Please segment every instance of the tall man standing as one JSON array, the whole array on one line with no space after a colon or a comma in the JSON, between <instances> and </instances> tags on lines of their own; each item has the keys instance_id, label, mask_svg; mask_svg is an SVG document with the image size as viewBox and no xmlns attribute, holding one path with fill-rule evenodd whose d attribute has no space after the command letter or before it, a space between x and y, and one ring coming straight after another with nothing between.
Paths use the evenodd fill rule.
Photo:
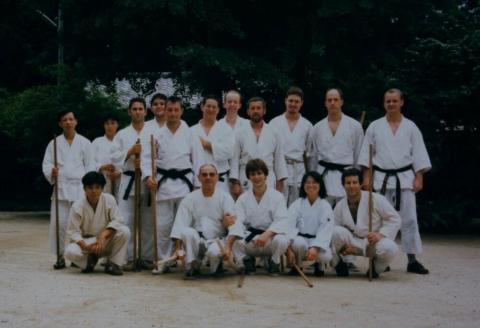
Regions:
<instances>
[{"instance_id":1,"label":"tall man standing","mask_svg":"<svg viewBox=\"0 0 480 328\"><path fill-rule=\"evenodd\" d=\"M268 168L270 173L268 176L268 186L275 187L278 191L283 192L284 186L284 181L288 176L284 153L280 138L271 126L264 122L264 118L266 111L266 103L264 99L260 97L252 97L247 104L247 113L250 118L250 124L237 131L234 152L231 165L231 178L235 181L239 181L243 189L249 189L249 183L245 172L245 168L248 161L255 158L263 159Z\"/></svg>"},{"instance_id":2,"label":"tall man standing","mask_svg":"<svg viewBox=\"0 0 480 328\"><path fill-rule=\"evenodd\" d=\"M55 166L54 157L54 141L52 140L48 145L43 159L42 170L45 177L50 184L54 184L57 177L58 198L59 226L59 239L57 242L56 235L55 200L53 194L51 201L49 239L51 252L56 254L56 244L59 243L59 259L54 266L55 269L61 269L65 268L64 252L65 238L65 233L68 222L68 216L73 202L82 197L83 193L81 180L84 174L95 169L95 164L93 156L93 149L90 141L76 132L76 127L78 122L74 112L65 110L60 112L57 116L58 124L63 131L62 134L56 137L57 150L57 166Z\"/></svg>"},{"instance_id":3,"label":"tall man standing","mask_svg":"<svg viewBox=\"0 0 480 328\"><path fill-rule=\"evenodd\" d=\"M369 159L369 145L373 145L373 164L374 176L373 187L385 196L399 212L402 222L401 226L402 250L407 254L408 260L407 271L420 274L428 274L429 272L421 263L416 260L416 254L422 253L422 243L420 237L417 219L415 194L423 189L423 174L431 169L431 163L420 131L414 122L404 117L402 110L404 103L403 91L396 89L388 89L384 95L384 106L386 115L370 124L367 130L358 163L364 167L364 186L368 187L371 182L368 175Z\"/></svg>"},{"instance_id":4,"label":"tall man standing","mask_svg":"<svg viewBox=\"0 0 480 328\"><path fill-rule=\"evenodd\" d=\"M345 192L341 183L341 174L344 169L348 167L356 166L359 153L362 145L363 135L363 129L359 122L348 116L342 112L343 100L343 93L339 88L328 89L325 96L325 106L328 113L327 117L316 124L313 128L311 136L313 148L312 165L312 169L316 169L322 176L325 183L327 194L327 199L333 207L339 199L345 196Z\"/></svg>"},{"instance_id":5,"label":"tall man standing","mask_svg":"<svg viewBox=\"0 0 480 328\"><path fill-rule=\"evenodd\" d=\"M217 186L227 192L229 191L229 180L230 166L229 162L233 156L233 150L235 142L234 132L229 125L223 122L217 121L220 102L215 96L211 95L205 96L200 105L202 113L202 118L199 123L190 128L193 134L200 142L201 147L199 150L202 154L204 162L214 164L217 169L219 174Z\"/></svg>"},{"instance_id":6,"label":"tall man standing","mask_svg":"<svg viewBox=\"0 0 480 328\"><path fill-rule=\"evenodd\" d=\"M303 91L297 87L292 87L287 90L285 101L285 113L276 117L269 122L269 125L273 127L281 138L288 172L288 177L286 181L286 185L283 192L288 206L299 197L299 189L302 178L305 173L305 160L307 157L308 146L310 129L312 128L312 124L300 114L300 110L303 105L304 97Z\"/></svg>"},{"instance_id":7,"label":"tall man standing","mask_svg":"<svg viewBox=\"0 0 480 328\"><path fill-rule=\"evenodd\" d=\"M133 234L135 230L133 228L135 208L135 196L141 198L140 214L141 220L141 248L142 252L140 265L147 269L153 267L149 262L153 257L153 240L151 230L151 212L147 206L147 194L145 188L140 187L141 195L135 195L134 180L135 182L135 169L140 168L141 154L151 146L146 141L149 137L149 130L145 127L146 105L144 98L132 98L129 103L128 110L128 114L131 119L131 124L118 132L114 140L114 146L111 153L112 163L121 169L122 173L120 182L119 193L117 198L120 211L124 217L127 225ZM134 257L133 250L134 237L129 240L127 251L127 263L125 270L133 270L136 264L132 262Z\"/></svg>"},{"instance_id":8,"label":"tall man standing","mask_svg":"<svg viewBox=\"0 0 480 328\"><path fill-rule=\"evenodd\" d=\"M198 138L194 137L188 125L181 120L183 112L182 102L180 98L173 96L168 98L166 105L166 125L155 134L156 160L157 173L155 177L151 177L151 156L150 145L142 155L142 170L145 184L149 189L158 188L156 195L157 230L158 236L156 245L160 259L167 259L172 253L172 244L170 236L175 217L181 200L198 185L195 176L203 162L202 156L199 150L201 146ZM163 267L160 271L166 272L169 267ZM150 134L147 138L150 142Z\"/></svg>"},{"instance_id":9,"label":"tall man standing","mask_svg":"<svg viewBox=\"0 0 480 328\"><path fill-rule=\"evenodd\" d=\"M165 111L166 104L167 98L164 94L160 93L155 93L152 97L150 101L150 105L151 105L150 109L154 116L154 118L150 120L145 122L145 126L149 128L159 129L165 125L166 118Z\"/></svg>"}]
</instances>

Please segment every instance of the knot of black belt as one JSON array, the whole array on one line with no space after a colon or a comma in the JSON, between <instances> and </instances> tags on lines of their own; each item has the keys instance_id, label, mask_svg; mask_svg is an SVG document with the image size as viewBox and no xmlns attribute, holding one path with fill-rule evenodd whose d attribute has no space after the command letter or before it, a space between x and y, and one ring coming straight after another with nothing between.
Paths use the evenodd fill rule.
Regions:
<instances>
[{"instance_id":1,"label":"knot of black belt","mask_svg":"<svg viewBox=\"0 0 480 328\"><path fill-rule=\"evenodd\" d=\"M186 183L191 191L193 191L194 187L192 182L185 176L188 174L193 172L191 168L181 170L173 169L169 169L167 170L160 168L157 167L157 173L161 174L163 176L162 177L158 182L157 190L160 187L161 183L167 179L180 179Z\"/></svg>"},{"instance_id":2,"label":"knot of black belt","mask_svg":"<svg viewBox=\"0 0 480 328\"><path fill-rule=\"evenodd\" d=\"M314 235L307 234L305 233L301 233L299 231L297 235L308 239L311 239L317 237Z\"/></svg>"},{"instance_id":3,"label":"knot of black belt","mask_svg":"<svg viewBox=\"0 0 480 328\"><path fill-rule=\"evenodd\" d=\"M385 196L388 179L391 177L395 177L396 179L396 189L395 187L396 193L395 208L398 212L400 209L401 191L400 180L398 176L398 173L404 172L410 170L414 171L413 167L411 164L397 169L384 169L379 167L375 165L373 165L373 170L385 173L385 176L383 180L381 190L380 188L380 193Z\"/></svg>"},{"instance_id":4,"label":"knot of black belt","mask_svg":"<svg viewBox=\"0 0 480 328\"><path fill-rule=\"evenodd\" d=\"M325 168L322 174L321 173L322 179L328 171L338 171L342 173L345 169L345 168L353 166L352 164L344 164L332 163L321 160L317 163L321 165Z\"/></svg>"},{"instance_id":5,"label":"knot of black belt","mask_svg":"<svg viewBox=\"0 0 480 328\"><path fill-rule=\"evenodd\" d=\"M124 171L123 174L130 177L130 179L126 188L123 196L123 200L127 200L130 194L135 178L135 172L133 171Z\"/></svg>"},{"instance_id":6,"label":"knot of black belt","mask_svg":"<svg viewBox=\"0 0 480 328\"><path fill-rule=\"evenodd\" d=\"M265 230L258 229L251 227L250 226L247 230L251 233L245 238L245 242L249 242L256 236L261 234L265 232Z\"/></svg>"},{"instance_id":7,"label":"knot of black belt","mask_svg":"<svg viewBox=\"0 0 480 328\"><path fill-rule=\"evenodd\" d=\"M219 174L219 181L224 182L225 180L224 176L228 175L230 172L230 170L228 170Z\"/></svg>"}]
</instances>

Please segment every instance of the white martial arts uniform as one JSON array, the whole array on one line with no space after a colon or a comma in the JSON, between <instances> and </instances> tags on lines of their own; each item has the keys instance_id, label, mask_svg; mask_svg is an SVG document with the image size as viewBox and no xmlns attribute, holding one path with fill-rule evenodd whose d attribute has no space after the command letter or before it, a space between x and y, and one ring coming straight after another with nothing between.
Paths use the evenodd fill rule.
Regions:
<instances>
[{"instance_id":1,"label":"white martial arts uniform","mask_svg":"<svg viewBox=\"0 0 480 328\"><path fill-rule=\"evenodd\" d=\"M115 230L114 235L107 239L105 247L98 257L107 257L109 261L121 266L123 265L126 257L127 247L127 243L130 236L130 231L125 225L123 219L116 202L112 195L103 193L100 197L95 210L92 207L85 196L74 203L70 213L67 231L67 244L64 257L74 263L81 268L85 268L87 264L88 253L82 250L78 243L81 239L88 245L96 242L98 235L104 230L108 228Z\"/></svg>"},{"instance_id":2,"label":"white martial arts uniform","mask_svg":"<svg viewBox=\"0 0 480 328\"><path fill-rule=\"evenodd\" d=\"M107 164L112 164L111 154L114 144L113 140L109 140L106 136L102 136L95 139L92 144L94 151L95 167L98 172L101 166ZM116 197L118 196L120 177L115 180L113 191L112 188L112 182L107 176L104 172L100 172L104 174L107 183L104 188L104 192L109 193ZM117 168L115 169L118 171L120 170Z\"/></svg>"},{"instance_id":3,"label":"white martial arts uniform","mask_svg":"<svg viewBox=\"0 0 480 328\"><path fill-rule=\"evenodd\" d=\"M288 178L284 190L284 195L288 206L298 198L302 178L305 173L305 169L304 156L308 157L311 151L309 135L312 125L308 120L301 116L291 131L287 120L284 113L276 117L269 122L269 125L276 130L281 139L281 143L283 147L288 173Z\"/></svg>"},{"instance_id":4,"label":"white martial arts uniform","mask_svg":"<svg viewBox=\"0 0 480 328\"><path fill-rule=\"evenodd\" d=\"M333 164L339 164L345 168L348 167L357 166L357 160L361 149L363 138L363 129L359 122L348 116L342 113L341 119L334 136L328 124L328 116L313 126L311 135L311 139L313 150L311 165L311 169L317 171L322 174L330 204L334 205L336 201L345 196L345 192L341 182L341 178L342 170L326 169L324 165ZM319 161L326 162L322 166Z\"/></svg>"},{"instance_id":5,"label":"white martial arts uniform","mask_svg":"<svg viewBox=\"0 0 480 328\"><path fill-rule=\"evenodd\" d=\"M244 229L244 239L235 241L232 249L237 265L243 265L242 259L246 256L269 256L275 264L279 264L281 257L287 250L289 243L287 235L289 228L289 223L288 214L283 195L272 187L268 187L259 203L256 199L252 189L246 191L239 197L235 205L236 222L230 229L230 231L235 231L237 236L240 231ZM274 237L267 242L264 247L257 247L253 242L259 235L255 235L249 242L250 228L257 229L263 231L269 230L275 233Z\"/></svg>"},{"instance_id":6,"label":"white martial arts uniform","mask_svg":"<svg viewBox=\"0 0 480 328\"><path fill-rule=\"evenodd\" d=\"M402 242L402 250L408 254L419 254L423 251L418 227L415 196L413 190L414 173L422 170L427 171L431 168L430 160L420 131L414 122L404 117L394 135L385 117L371 123L367 130L358 162L362 166L369 167L369 145L373 144L374 186L375 190L380 191L382 187L386 174L378 170L375 166L384 170L398 169L402 168L407 170L398 173L399 192L398 197L396 190L397 179L394 175L389 177L386 184L386 192L385 197L395 206L400 196L399 212L402 222L401 230Z\"/></svg>"},{"instance_id":7,"label":"white martial arts uniform","mask_svg":"<svg viewBox=\"0 0 480 328\"><path fill-rule=\"evenodd\" d=\"M199 146L194 143L201 143L197 138L192 135L191 131L186 123L182 121L180 125L174 134L165 126L156 132L159 132L154 135L156 143L156 163L157 171L156 178L160 185L156 193L157 233L157 247L160 260L171 256L172 248L172 243L170 237L171 231L176 213L181 200L193 189L193 186L199 186L197 180L197 176L199 168L203 163L203 159L202 155L199 151ZM151 151L149 146L142 154L142 168L143 176L147 177L152 175L151 168ZM177 174L178 178L170 178L166 176L170 174Z\"/></svg>"},{"instance_id":8,"label":"white martial arts uniform","mask_svg":"<svg viewBox=\"0 0 480 328\"><path fill-rule=\"evenodd\" d=\"M251 126L247 125L237 131L233 159L232 157L230 178L239 180L244 190L250 189L250 183L246 176L245 167L249 160L258 158L263 160L266 164L269 170L267 184L274 188L276 180L280 180L288 178L288 174L283 149L280 138L271 126L264 122L261 133L258 140Z\"/></svg>"},{"instance_id":9,"label":"white martial arts uniform","mask_svg":"<svg viewBox=\"0 0 480 328\"><path fill-rule=\"evenodd\" d=\"M235 133L244 127L250 125L250 121L247 119L237 116L237 118L233 127L226 121L226 117L224 117L218 121L224 123L227 125L231 128L232 128Z\"/></svg>"},{"instance_id":10,"label":"white martial arts uniform","mask_svg":"<svg viewBox=\"0 0 480 328\"><path fill-rule=\"evenodd\" d=\"M117 194L118 205L127 225L132 232L132 238L129 239L127 250L127 261L133 261L133 245L134 239L133 235L134 231L133 229L135 209L135 190L134 175L135 169L134 164L135 156L133 155L127 158L127 154L130 148L140 139L142 149L141 156L145 151L150 149L150 137L151 133L150 129L144 126L139 134L131 124L117 133L114 139L114 145L111 152L111 158L114 165L122 171L118 195ZM141 224L141 259L146 260L153 260L153 255L152 211L148 205L149 194L145 187L143 181L141 181L140 194L141 202L140 210ZM146 160L141 158L141 161ZM149 166L150 160L147 163Z\"/></svg>"},{"instance_id":11,"label":"white martial arts uniform","mask_svg":"<svg viewBox=\"0 0 480 328\"><path fill-rule=\"evenodd\" d=\"M68 216L73 202L79 199L83 196L83 187L81 181L82 178L87 172L95 170L95 164L93 156L93 149L90 141L76 132L72 142L70 145L63 134L56 137L57 143L57 160L59 172L58 179L58 197L59 219L59 237L60 255L64 254L65 239L64 237L68 222ZM54 166L54 146L52 140L48 145L43 159L42 170L45 177L50 184L54 184L54 179L51 174ZM51 199L50 220L49 239L50 249L53 254L56 254L56 232L55 205L54 192Z\"/></svg>"},{"instance_id":12,"label":"white martial arts uniform","mask_svg":"<svg viewBox=\"0 0 480 328\"><path fill-rule=\"evenodd\" d=\"M367 250L368 242L367 236L369 232L368 191L361 191L361 198L358 206L356 224L353 218L350 210L348 206L348 201L346 197L339 201L334 210L335 225L332 238L332 247L333 255L332 266L337 266L339 259L339 251L349 243L363 250L363 256L368 256ZM393 260L398 248L394 241L400 227L401 220L398 214L385 197L376 193L372 193L373 198L372 225L372 231L379 232L385 236L375 244L374 253L375 268L377 273L382 273L385 269Z\"/></svg>"},{"instance_id":13,"label":"white martial arts uniform","mask_svg":"<svg viewBox=\"0 0 480 328\"><path fill-rule=\"evenodd\" d=\"M145 122L145 127L149 129L158 130L165 126L165 122L163 125L161 125L157 122L156 118L154 118L150 120Z\"/></svg>"},{"instance_id":14,"label":"white martial arts uniform","mask_svg":"<svg viewBox=\"0 0 480 328\"><path fill-rule=\"evenodd\" d=\"M296 256L297 263L300 267L307 251L311 247L317 247L319 250L316 262L323 263L327 263L331 261L332 257L330 245L334 224L333 212L329 202L318 197L312 205L307 197L298 199L289 207L288 211L291 228L289 235L292 244L292 248Z\"/></svg>"},{"instance_id":15,"label":"white martial arts uniform","mask_svg":"<svg viewBox=\"0 0 480 328\"><path fill-rule=\"evenodd\" d=\"M192 134L198 138L202 137L212 143L212 150L211 152L204 149L201 143L195 143L196 146L200 146L199 152L201 152L205 163L211 163L216 166L219 176L219 180L216 187L222 189L227 192L229 192L229 178L230 166L229 162L233 156L233 151L235 143L235 136L233 131L228 124L218 121L211 127L208 136L200 123L200 122L192 127L191 126Z\"/></svg>"},{"instance_id":16,"label":"white martial arts uniform","mask_svg":"<svg viewBox=\"0 0 480 328\"><path fill-rule=\"evenodd\" d=\"M190 266L193 261L198 261L205 257L210 264L210 272L214 273L221 261L221 251L215 239L219 239L222 243L227 234L243 237L243 228L236 232L233 230L229 232L223 225L223 218L225 214L235 215L233 199L228 193L220 189L216 189L214 193L211 197L205 197L201 189L198 189L187 195L182 201L177 212L170 237L176 239L182 240L185 249L187 266Z\"/></svg>"}]
</instances>

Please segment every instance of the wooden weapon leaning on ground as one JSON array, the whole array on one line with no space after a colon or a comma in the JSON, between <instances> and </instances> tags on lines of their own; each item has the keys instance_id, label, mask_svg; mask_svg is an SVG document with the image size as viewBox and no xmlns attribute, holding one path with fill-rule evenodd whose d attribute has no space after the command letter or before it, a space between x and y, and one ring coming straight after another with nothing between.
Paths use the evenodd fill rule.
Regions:
<instances>
[{"instance_id":1,"label":"wooden weapon leaning on ground","mask_svg":"<svg viewBox=\"0 0 480 328\"><path fill-rule=\"evenodd\" d=\"M308 278L305 274L298 266L296 263L294 263L292 264L294 268L299 274L309 287L313 287L314 286L313 284Z\"/></svg>"},{"instance_id":2,"label":"wooden weapon leaning on ground","mask_svg":"<svg viewBox=\"0 0 480 328\"><path fill-rule=\"evenodd\" d=\"M369 182L368 189L369 187L368 194L368 223L369 233L373 232L372 231L372 222L373 200L372 196L373 186L373 159L372 161L373 155L373 146L371 143L369 146ZM369 259L369 268L368 275L369 281L372 281L373 269L373 244L366 248L369 249L368 255Z\"/></svg>"},{"instance_id":3,"label":"wooden weapon leaning on ground","mask_svg":"<svg viewBox=\"0 0 480 328\"><path fill-rule=\"evenodd\" d=\"M140 211L141 203L141 171L136 163L140 157L140 154L135 154L135 165L134 188L135 193L134 198L134 211L133 240L133 266L134 271L141 271L141 215ZM136 144L140 144L140 139L137 139Z\"/></svg>"},{"instance_id":4,"label":"wooden weapon leaning on ground","mask_svg":"<svg viewBox=\"0 0 480 328\"><path fill-rule=\"evenodd\" d=\"M56 244L56 249L57 261L55 265L56 269L61 267L60 259L61 261L60 248L60 243L59 220L59 206L58 193L59 195L58 188L58 172L57 174L54 178L54 194L55 216L55 222ZM54 157L54 167L56 168L58 167L57 150L57 143L56 136L55 134L53 139Z\"/></svg>"},{"instance_id":5,"label":"wooden weapon leaning on ground","mask_svg":"<svg viewBox=\"0 0 480 328\"><path fill-rule=\"evenodd\" d=\"M150 190L151 196L152 218L153 227L152 225L153 235L154 258L153 260L154 266L154 270L158 270L158 257L157 238L157 234L156 211L156 187ZM156 175L156 153L155 140L153 135L150 136L151 150L151 176L153 179Z\"/></svg>"}]
</instances>

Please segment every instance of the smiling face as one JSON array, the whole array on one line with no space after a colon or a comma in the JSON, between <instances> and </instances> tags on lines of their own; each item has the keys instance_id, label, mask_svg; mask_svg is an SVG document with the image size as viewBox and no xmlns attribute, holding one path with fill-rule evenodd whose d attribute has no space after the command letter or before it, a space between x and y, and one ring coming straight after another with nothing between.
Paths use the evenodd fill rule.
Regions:
<instances>
[{"instance_id":1,"label":"smiling face","mask_svg":"<svg viewBox=\"0 0 480 328\"><path fill-rule=\"evenodd\" d=\"M306 194L309 199L315 199L319 196L320 188L320 183L316 181L313 177L309 176L305 181L304 186L304 190Z\"/></svg>"},{"instance_id":2,"label":"smiling face","mask_svg":"<svg viewBox=\"0 0 480 328\"><path fill-rule=\"evenodd\" d=\"M267 177L262 170L257 170L249 173L248 179L250 180L254 189L260 189L266 186Z\"/></svg>"},{"instance_id":3,"label":"smiling face","mask_svg":"<svg viewBox=\"0 0 480 328\"><path fill-rule=\"evenodd\" d=\"M203 114L203 119L211 121L215 121L219 112L219 106L218 102L214 99L206 99L205 104L201 105L201 110Z\"/></svg>"},{"instance_id":4,"label":"smiling face","mask_svg":"<svg viewBox=\"0 0 480 328\"><path fill-rule=\"evenodd\" d=\"M300 110L303 104L303 101L301 97L297 95L291 94L292 95L288 95L285 99L285 104L286 110L289 114L296 115Z\"/></svg>"},{"instance_id":5,"label":"smiling face","mask_svg":"<svg viewBox=\"0 0 480 328\"><path fill-rule=\"evenodd\" d=\"M240 94L236 92L232 91L229 91L225 96L224 102L223 104L224 108L228 111L233 111L238 112L238 111L241 107L241 103Z\"/></svg>"},{"instance_id":6,"label":"smiling face","mask_svg":"<svg viewBox=\"0 0 480 328\"><path fill-rule=\"evenodd\" d=\"M400 114L402 108L404 104L404 102L401 95L399 91L387 91L384 96L384 107L386 111L386 113L391 115Z\"/></svg>"},{"instance_id":7,"label":"smiling face","mask_svg":"<svg viewBox=\"0 0 480 328\"><path fill-rule=\"evenodd\" d=\"M344 184L343 184L346 194L348 198L354 198L358 196L360 194L361 190L361 186L360 181L358 176L354 175L352 176L346 176L344 180Z\"/></svg>"}]
</instances>

